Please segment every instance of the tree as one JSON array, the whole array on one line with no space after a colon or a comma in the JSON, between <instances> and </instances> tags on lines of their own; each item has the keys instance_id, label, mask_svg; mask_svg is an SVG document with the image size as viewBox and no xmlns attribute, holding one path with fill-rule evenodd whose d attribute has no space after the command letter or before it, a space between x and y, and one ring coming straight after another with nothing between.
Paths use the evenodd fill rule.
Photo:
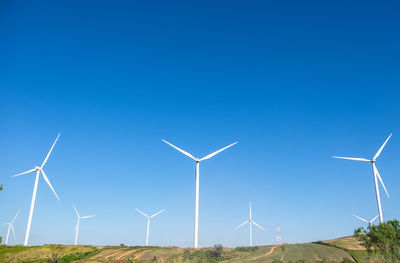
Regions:
<instances>
[{"instance_id":1,"label":"tree","mask_svg":"<svg viewBox=\"0 0 400 263\"><path fill-rule=\"evenodd\" d=\"M400 224L398 220L393 220L377 225L372 225L366 229L362 228L359 228L354 231L354 235L359 239L366 248L369 254L377 253L382 255L386 261L391 262L397 262L397 260L400 260Z\"/></svg>"},{"instance_id":2,"label":"tree","mask_svg":"<svg viewBox=\"0 0 400 263\"><path fill-rule=\"evenodd\" d=\"M223 246L220 244L216 245L214 245L213 253L214 257L218 259L218 258L222 257L223 251Z\"/></svg>"}]
</instances>

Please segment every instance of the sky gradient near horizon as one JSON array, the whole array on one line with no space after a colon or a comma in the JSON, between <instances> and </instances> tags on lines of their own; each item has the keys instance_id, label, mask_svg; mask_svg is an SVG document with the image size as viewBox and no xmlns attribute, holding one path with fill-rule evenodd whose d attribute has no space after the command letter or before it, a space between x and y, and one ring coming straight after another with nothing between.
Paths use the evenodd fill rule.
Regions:
<instances>
[{"instance_id":1,"label":"sky gradient near horizon","mask_svg":"<svg viewBox=\"0 0 400 263\"><path fill-rule=\"evenodd\" d=\"M41 177L39 184L36 206L32 224L30 244L58 243L73 244L76 221L72 203L82 215L97 215L81 222L79 244L144 245L146 221L134 208L151 214L164 208L168 210L152 220L150 227L150 245L193 246L194 186L194 162L161 141L166 140L200 158L237 140L239 144L200 164L199 246L242 246L248 244L248 228L232 229L247 219L249 202L252 202L254 220L267 230L253 229L254 245L274 244L277 222L281 225L282 240L289 243L323 240L352 234L354 229L365 224L350 215L373 218L377 213L371 166L367 164L333 159L333 155L371 158L390 134L394 134L376 163L391 196L388 200L380 186L384 219L400 218L400 178L398 157L400 153L400 3L396 1L195 1L1 1L0 6L0 182L5 186L0 195L0 223L7 222L21 209L15 224L17 239L10 238L10 245L23 243L34 181L34 174L11 178L15 174L41 164L59 131L61 136L44 170L61 198L59 203ZM0 236L5 237L7 226L0 226Z\"/></svg>"}]
</instances>

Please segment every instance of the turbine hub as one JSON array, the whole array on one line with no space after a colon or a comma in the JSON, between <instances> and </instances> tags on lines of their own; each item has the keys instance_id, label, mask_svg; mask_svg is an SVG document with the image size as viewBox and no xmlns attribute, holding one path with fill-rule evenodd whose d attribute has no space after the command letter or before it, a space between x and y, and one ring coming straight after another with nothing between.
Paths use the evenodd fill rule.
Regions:
<instances>
[{"instance_id":1,"label":"turbine hub","mask_svg":"<svg viewBox=\"0 0 400 263\"><path fill-rule=\"evenodd\" d=\"M40 167L36 166L35 167L36 170L40 170Z\"/></svg>"}]
</instances>

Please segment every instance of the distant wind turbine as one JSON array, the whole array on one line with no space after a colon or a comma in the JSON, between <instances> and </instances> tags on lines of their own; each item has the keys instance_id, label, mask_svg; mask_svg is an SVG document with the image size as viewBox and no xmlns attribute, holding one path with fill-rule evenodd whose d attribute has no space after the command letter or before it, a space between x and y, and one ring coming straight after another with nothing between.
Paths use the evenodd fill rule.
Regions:
<instances>
[{"instance_id":1,"label":"distant wind turbine","mask_svg":"<svg viewBox=\"0 0 400 263\"><path fill-rule=\"evenodd\" d=\"M137 211L147 218L147 224L146 241L146 246L148 246L149 234L149 230L150 222L151 218L152 218L158 215L166 210L167 209L164 209L150 216L149 216L142 211L138 209L136 209Z\"/></svg>"},{"instance_id":2,"label":"distant wind turbine","mask_svg":"<svg viewBox=\"0 0 400 263\"><path fill-rule=\"evenodd\" d=\"M14 229L13 224L17 217L20 211L20 209L16 214L12 221L8 223L4 223L3 225L8 225L8 229L6 238L5 245L9 245L8 244L9 237L10 231L11 230L15 239L16 237Z\"/></svg>"},{"instance_id":3,"label":"distant wind turbine","mask_svg":"<svg viewBox=\"0 0 400 263\"><path fill-rule=\"evenodd\" d=\"M79 232L80 221L81 219L85 219L90 218L95 216L96 215L85 216L81 217L78 212L75 206L73 205L72 205L74 209L77 216L77 223L75 231L75 240L74 244L77 245L78 236Z\"/></svg>"},{"instance_id":4,"label":"distant wind turbine","mask_svg":"<svg viewBox=\"0 0 400 263\"><path fill-rule=\"evenodd\" d=\"M365 219L353 214L354 217L367 223L368 223L368 226L371 227L372 223L377 219L379 215L377 215L372 219L369 221Z\"/></svg>"},{"instance_id":5,"label":"distant wind turbine","mask_svg":"<svg viewBox=\"0 0 400 263\"><path fill-rule=\"evenodd\" d=\"M238 143L238 142L233 143L227 146L208 155L200 159L193 156L189 153L179 148L164 140L163 141L180 152L182 153L196 162L195 181L196 181L195 186L195 212L194 233L194 248L198 248L198 225L199 203L199 166L200 162L209 159L214 156L228 148Z\"/></svg>"},{"instance_id":6,"label":"distant wind turbine","mask_svg":"<svg viewBox=\"0 0 400 263\"><path fill-rule=\"evenodd\" d=\"M372 164L374 182L376 195L378 210L379 217L380 219L380 223L384 223L383 216L381 205L380 195L379 191L379 187L377 179L379 179L379 180L385 191L388 198L390 198L388 192L386 188L375 164L376 160L379 156L390 138L391 138L392 134L389 135L389 136L371 160L363 158L342 157L333 156L333 158L351 160L355 161L368 162Z\"/></svg>"},{"instance_id":7,"label":"distant wind turbine","mask_svg":"<svg viewBox=\"0 0 400 263\"><path fill-rule=\"evenodd\" d=\"M36 172L36 176L34 186L33 193L30 210L28 221L25 238L24 242L24 246L27 246L28 244L32 218L34 209L37 190L39 177L40 173L42 173L43 178L51 189L55 196L56 196L57 200L59 200L59 198L51 184L44 171L43 168L47 161L58 139L60 135L60 133L59 133L51 148L41 166L40 167L36 166L35 168L22 173L17 174L12 176L13 177L19 176L25 174L31 173L32 172Z\"/></svg>"},{"instance_id":8,"label":"distant wind turbine","mask_svg":"<svg viewBox=\"0 0 400 263\"><path fill-rule=\"evenodd\" d=\"M244 222L233 229L237 229L243 226L248 223L249 223L249 242L250 246L253 246L252 235L252 226L253 224L261 229L265 231L265 229L252 220L252 215L251 202L250 205L249 219Z\"/></svg>"}]
</instances>

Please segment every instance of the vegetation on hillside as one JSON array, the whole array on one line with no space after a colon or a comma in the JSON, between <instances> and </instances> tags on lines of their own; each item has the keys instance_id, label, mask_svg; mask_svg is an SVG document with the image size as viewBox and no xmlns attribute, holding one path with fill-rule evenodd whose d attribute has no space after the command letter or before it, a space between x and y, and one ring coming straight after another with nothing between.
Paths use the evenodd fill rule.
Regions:
<instances>
[{"instance_id":1,"label":"vegetation on hillside","mask_svg":"<svg viewBox=\"0 0 400 263\"><path fill-rule=\"evenodd\" d=\"M367 229L363 228L359 228L355 230L354 235L360 240L367 250L371 256L377 254L383 256L386 262L398 262L400 259L400 224L398 220L393 220L377 225L373 225L368 227Z\"/></svg>"}]
</instances>

